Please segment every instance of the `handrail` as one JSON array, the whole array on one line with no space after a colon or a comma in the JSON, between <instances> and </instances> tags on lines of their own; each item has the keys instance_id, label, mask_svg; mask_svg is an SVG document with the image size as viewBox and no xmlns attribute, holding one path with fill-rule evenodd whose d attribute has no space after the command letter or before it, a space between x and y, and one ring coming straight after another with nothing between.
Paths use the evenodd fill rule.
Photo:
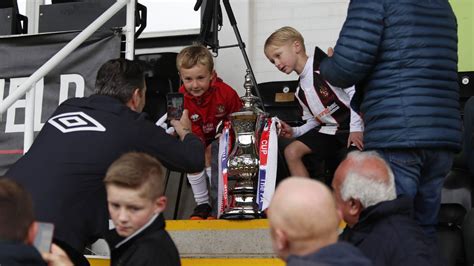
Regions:
<instances>
[{"instance_id":1,"label":"handrail","mask_svg":"<svg viewBox=\"0 0 474 266\"><path fill-rule=\"evenodd\" d=\"M136 0L118 0L116 2L72 40L37 70L16 89L12 92L2 102L0 98L0 116L19 99L25 95L25 93L33 88L35 83L46 75L64 59L85 41L95 32L126 5L127 5L127 23L125 27L126 45L126 58L132 60L134 57L134 44L135 22L135 8ZM28 150L33 142L34 134L34 89L32 93L28 93L31 95L26 99L25 116L25 127L24 154Z\"/></svg>"},{"instance_id":2,"label":"handrail","mask_svg":"<svg viewBox=\"0 0 474 266\"><path fill-rule=\"evenodd\" d=\"M30 90L26 92L25 111L25 125L24 129L23 154L27 152L27 151L31 146L34 140L34 117L35 109L34 111L35 105L35 90L36 92L35 85L31 86Z\"/></svg>"},{"instance_id":3,"label":"handrail","mask_svg":"<svg viewBox=\"0 0 474 266\"><path fill-rule=\"evenodd\" d=\"M134 58L134 52L135 30L135 15L136 3L135 5L136 0L128 0L131 2L127 5L126 24L126 46L125 55L126 59L133 60Z\"/></svg>"}]
</instances>

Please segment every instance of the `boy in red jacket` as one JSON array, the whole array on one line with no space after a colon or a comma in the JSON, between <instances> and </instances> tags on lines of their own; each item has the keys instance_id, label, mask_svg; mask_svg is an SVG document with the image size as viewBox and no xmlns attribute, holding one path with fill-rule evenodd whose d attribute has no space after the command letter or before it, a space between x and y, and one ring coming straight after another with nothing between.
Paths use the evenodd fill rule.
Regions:
<instances>
[{"instance_id":1,"label":"boy in red jacket","mask_svg":"<svg viewBox=\"0 0 474 266\"><path fill-rule=\"evenodd\" d=\"M192 132L202 140L206 147L205 152L206 164L206 168L202 171L198 173L192 173L186 174L191 185L197 206L189 219L198 220L212 218L210 215L212 208L209 202L209 194L205 176L211 177L211 144L216 136L216 127L221 121L226 120L228 115L241 109L242 105L240 98L236 92L219 78L214 70L214 66L213 57L206 47L196 44L185 48L177 55L177 68L183 84L178 91L184 94L184 108L189 111L189 117L192 123Z\"/></svg>"}]
</instances>

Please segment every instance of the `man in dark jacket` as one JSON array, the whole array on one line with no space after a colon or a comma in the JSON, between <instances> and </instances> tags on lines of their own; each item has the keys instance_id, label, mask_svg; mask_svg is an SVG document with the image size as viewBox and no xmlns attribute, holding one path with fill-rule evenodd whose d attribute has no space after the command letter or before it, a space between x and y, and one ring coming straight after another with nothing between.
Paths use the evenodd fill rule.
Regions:
<instances>
[{"instance_id":1,"label":"man in dark jacket","mask_svg":"<svg viewBox=\"0 0 474 266\"><path fill-rule=\"evenodd\" d=\"M355 151L348 154L347 158L340 164L335 173L333 184L336 201L345 221L347 226L340 238L355 245L377 265L383 266L398 265L439 265L440 263L432 249L431 243L413 218L413 204L411 199L403 197L396 199L393 173L383 159L374 152L363 152Z\"/></svg>"},{"instance_id":2,"label":"man in dark jacket","mask_svg":"<svg viewBox=\"0 0 474 266\"><path fill-rule=\"evenodd\" d=\"M368 0L351 0L346 19L332 56L323 60L320 65L320 73L331 85L345 88L356 84L356 93L352 101L352 107L360 111L365 124L364 145L367 150L377 150L389 163L395 175L397 195L406 195L414 200L415 218L430 238L436 239L435 229L444 179L451 167L454 152L460 150L461 136L461 127L459 105L459 88L457 78L457 25L455 16L447 0L414 0L392 1Z\"/></svg>"},{"instance_id":3,"label":"man in dark jacket","mask_svg":"<svg viewBox=\"0 0 474 266\"><path fill-rule=\"evenodd\" d=\"M277 256L286 261L289 266L318 265L355 265L373 265L356 247L344 242L338 242L338 228L340 221L335 202L330 190L321 182L307 178L297 177L290 177L280 183L276 190L269 207L268 214L273 248Z\"/></svg>"},{"instance_id":4,"label":"man in dark jacket","mask_svg":"<svg viewBox=\"0 0 474 266\"><path fill-rule=\"evenodd\" d=\"M53 245L52 252L41 254L33 245L34 238L38 232L38 227L33 217L33 209L30 195L19 185L15 182L0 176L0 265L11 266L21 266L25 265L34 266L46 266L48 261L48 266L71 266L73 265L69 259L61 249Z\"/></svg>"},{"instance_id":5,"label":"man in dark jacket","mask_svg":"<svg viewBox=\"0 0 474 266\"><path fill-rule=\"evenodd\" d=\"M144 115L140 113L144 107L146 88L144 77L144 71L138 62L121 59L115 59L107 62L99 69L96 82L96 94L89 97L69 99L60 105L49 120L45 124L28 152L6 172L8 176L22 184L32 195L37 220L55 223L55 237L64 247L70 246L80 254L84 249L85 245L93 242L108 230L108 215L106 203L106 195L103 178L109 165L122 154L131 151L139 151L148 153L157 158L167 167L173 170L192 172L200 171L204 167L203 144L190 130L191 123L185 111L180 121L176 120L171 121L180 139L167 134L164 129L145 119Z\"/></svg>"},{"instance_id":6,"label":"man in dark jacket","mask_svg":"<svg viewBox=\"0 0 474 266\"><path fill-rule=\"evenodd\" d=\"M123 155L110 166L104 179L107 191L108 209L116 229L111 230L106 238L111 251L111 266L121 265L162 266L180 266L180 260L178 251L170 236L165 230L165 223L162 213L165 209L167 199L164 195L164 181L161 162L144 153L131 152Z\"/></svg>"}]
</instances>

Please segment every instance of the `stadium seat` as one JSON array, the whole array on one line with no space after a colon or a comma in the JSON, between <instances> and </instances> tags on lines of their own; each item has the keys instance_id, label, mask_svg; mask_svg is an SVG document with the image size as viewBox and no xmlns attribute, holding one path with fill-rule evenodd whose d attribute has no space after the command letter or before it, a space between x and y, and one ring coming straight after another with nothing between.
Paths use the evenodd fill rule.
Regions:
<instances>
[{"instance_id":1,"label":"stadium seat","mask_svg":"<svg viewBox=\"0 0 474 266\"><path fill-rule=\"evenodd\" d=\"M441 204L439 215L439 222L437 227L437 231L440 254L447 266L452 266L463 265L465 259L462 233L461 228L466 212L465 208L462 205L455 203L449 204Z\"/></svg>"},{"instance_id":2,"label":"stadium seat","mask_svg":"<svg viewBox=\"0 0 474 266\"><path fill-rule=\"evenodd\" d=\"M473 249L474 245L474 209L472 209L466 214L462 227L462 231L464 244L464 248L466 257L465 265L474 265L474 253Z\"/></svg>"}]
</instances>

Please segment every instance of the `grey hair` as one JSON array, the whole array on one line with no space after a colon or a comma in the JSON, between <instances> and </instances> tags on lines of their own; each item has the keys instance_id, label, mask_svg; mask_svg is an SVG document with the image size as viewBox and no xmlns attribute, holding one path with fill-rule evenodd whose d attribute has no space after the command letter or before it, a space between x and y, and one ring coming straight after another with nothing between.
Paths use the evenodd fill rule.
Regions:
<instances>
[{"instance_id":1,"label":"grey hair","mask_svg":"<svg viewBox=\"0 0 474 266\"><path fill-rule=\"evenodd\" d=\"M383 201L395 200L396 196L396 192L394 180L394 174L383 158L381 158L379 154L373 151L369 151L363 152L355 151L348 154L347 159L352 161L356 164L361 163L370 158L378 160L385 166L388 177L388 182L379 181L379 180L372 177L363 169L350 169L347 175L341 185L341 197L345 202L351 198L360 200L363 207L367 208Z\"/></svg>"}]
</instances>

